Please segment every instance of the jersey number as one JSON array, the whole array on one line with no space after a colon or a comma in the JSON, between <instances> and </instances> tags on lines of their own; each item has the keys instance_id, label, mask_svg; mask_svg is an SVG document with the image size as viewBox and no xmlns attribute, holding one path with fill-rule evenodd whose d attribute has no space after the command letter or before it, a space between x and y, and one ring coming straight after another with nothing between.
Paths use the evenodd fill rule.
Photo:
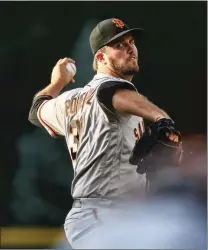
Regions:
<instances>
[{"instance_id":1,"label":"jersey number","mask_svg":"<svg viewBox=\"0 0 208 250\"><path fill-rule=\"evenodd\" d=\"M69 125L69 147L71 155L73 161L76 161L76 158L79 145L80 139L84 126L84 118L85 114L84 111L80 119L72 120Z\"/></svg>"},{"instance_id":2,"label":"jersey number","mask_svg":"<svg viewBox=\"0 0 208 250\"><path fill-rule=\"evenodd\" d=\"M79 130L80 124L79 120L73 120L69 125L69 147L71 155L73 161L76 160L76 154L78 149L79 141Z\"/></svg>"}]
</instances>

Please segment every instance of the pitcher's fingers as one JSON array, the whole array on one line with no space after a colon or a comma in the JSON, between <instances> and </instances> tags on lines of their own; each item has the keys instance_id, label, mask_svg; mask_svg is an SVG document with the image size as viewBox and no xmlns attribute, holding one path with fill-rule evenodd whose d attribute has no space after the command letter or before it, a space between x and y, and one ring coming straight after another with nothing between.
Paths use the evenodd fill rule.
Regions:
<instances>
[{"instance_id":1,"label":"pitcher's fingers","mask_svg":"<svg viewBox=\"0 0 208 250\"><path fill-rule=\"evenodd\" d=\"M69 58L65 58L61 60L60 64L74 63L75 65L75 61L73 59Z\"/></svg>"},{"instance_id":2,"label":"pitcher's fingers","mask_svg":"<svg viewBox=\"0 0 208 250\"><path fill-rule=\"evenodd\" d=\"M174 134L166 133L167 137L172 141L177 142L179 142L179 136Z\"/></svg>"}]
</instances>

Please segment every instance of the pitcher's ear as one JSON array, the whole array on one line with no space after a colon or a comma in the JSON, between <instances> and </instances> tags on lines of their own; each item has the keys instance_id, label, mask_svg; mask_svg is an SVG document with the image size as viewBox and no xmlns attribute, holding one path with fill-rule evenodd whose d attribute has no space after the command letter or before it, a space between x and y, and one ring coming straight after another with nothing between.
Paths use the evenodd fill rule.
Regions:
<instances>
[{"instance_id":1,"label":"pitcher's ear","mask_svg":"<svg viewBox=\"0 0 208 250\"><path fill-rule=\"evenodd\" d=\"M104 57L103 56L103 52L102 51L98 51L95 56L97 60L101 62L102 61Z\"/></svg>"}]
</instances>

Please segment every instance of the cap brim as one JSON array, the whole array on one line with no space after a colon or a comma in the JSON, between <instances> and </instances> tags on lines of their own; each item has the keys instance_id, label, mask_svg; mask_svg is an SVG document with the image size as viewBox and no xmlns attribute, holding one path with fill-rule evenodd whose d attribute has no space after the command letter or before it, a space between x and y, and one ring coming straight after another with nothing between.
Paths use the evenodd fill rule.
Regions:
<instances>
[{"instance_id":1,"label":"cap brim","mask_svg":"<svg viewBox=\"0 0 208 250\"><path fill-rule=\"evenodd\" d=\"M131 28L133 29L129 29L119 33L119 34L116 35L103 45L104 46L110 43L120 37L128 33L132 33L132 35L136 38L140 36L144 31L142 28Z\"/></svg>"}]
</instances>

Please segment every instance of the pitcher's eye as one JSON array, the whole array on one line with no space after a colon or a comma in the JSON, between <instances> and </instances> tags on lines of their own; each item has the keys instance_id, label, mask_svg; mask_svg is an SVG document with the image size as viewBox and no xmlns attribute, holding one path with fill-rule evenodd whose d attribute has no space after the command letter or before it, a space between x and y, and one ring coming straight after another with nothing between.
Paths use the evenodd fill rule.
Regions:
<instances>
[{"instance_id":1,"label":"pitcher's eye","mask_svg":"<svg viewBox=\"0 0 208 250\"><path fill-rule=\"evenodd\" d=\"M118 49L123 47L123 44L121 43L117 43L115 46L115 48L119 48Z\"/></svg>"}]
</instances>

